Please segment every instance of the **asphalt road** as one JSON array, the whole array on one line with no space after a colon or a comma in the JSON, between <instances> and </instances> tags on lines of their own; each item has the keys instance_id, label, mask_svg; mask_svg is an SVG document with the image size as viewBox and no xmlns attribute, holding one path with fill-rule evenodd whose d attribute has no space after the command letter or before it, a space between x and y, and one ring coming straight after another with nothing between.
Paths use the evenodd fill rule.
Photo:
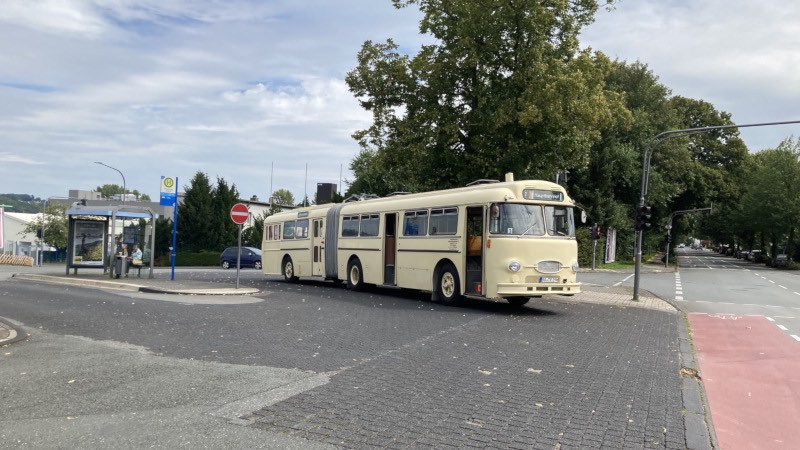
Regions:
<instances>
[{"instance_id":1,"label":"asphalt road","mask_svg":"<svg viewBox=\"0 0 800 450\"><path fill-rule=\"evenodd\" d=\"M681 303L682 308L689 313L701 313L767 317L785 333L800 341L800 278L796 271L779 270L705 250L694 250L688 249L678 249L680 268L679 276L675 281L674 290L668 298L672 298Z\"/></svg>"},{"instance_id":2,"label":"asphalt road","mask_svg":"<svg viewBox=\"0 0 800 450\"><path fill-rule=\"evenodd\" d=\"M9 279L0 280L0 315L31 329L30 339L5 347L0 355L0 391L5 402L0 413L0 447L171 447L175 446L301 448L334 446L367 448L384 447L408 448L485 446L511 448L686 447L679 356L677 313L543 298L517 310L504 302L475 302L467 307L444 307L427 301L427 294L385 290L355 293L320 282L292 284L251 271L242 271L242 285L259 287L265 292L252 301L221 304L196 298L85 289ZM178 272L177 276L206 281L231 282L236 272L210 269Z\"/></svg>"},{"instance_id":3,"label":"asphalt road","mask_svg":"<svg viewBox=\"0 0 800 450\"><path fill-rule=\"evenodd\" d=\"M657 273L642 273L640 284L642 288L670 301L687 313L697 313L764 316L774 320L787 335L800 337L800 276L797 272L773 269L763 265L718 254L708 250L695 250L685 248L676 250L679 263L677 274L672 269ZM599 272L584 272L579 275L579 281L607 286L633 286L633 275L629 273Z\"/></svg>"}]
</instances>

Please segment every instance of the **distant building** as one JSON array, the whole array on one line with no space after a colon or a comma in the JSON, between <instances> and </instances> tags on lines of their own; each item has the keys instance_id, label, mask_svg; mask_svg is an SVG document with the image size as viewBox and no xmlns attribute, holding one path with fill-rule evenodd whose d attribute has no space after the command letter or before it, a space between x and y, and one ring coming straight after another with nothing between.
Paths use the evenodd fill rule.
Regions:
<instances>
[{"instance_id":1,"label":"distant building","mask_svg":"<svg viewBox=\"0 0 800 450\"><path fill-rule=\"evenodd\" d=\"M42 250L39 246L40 240L35 233L25 233L24 230L29 224L38 220L43 214L19 213L3 210L3 244L2 253L20 256L27 256L36 257L37 251ZM43 249L45 251L56 251L56 249L48 246Z\"/></svg>"}]
</instances>

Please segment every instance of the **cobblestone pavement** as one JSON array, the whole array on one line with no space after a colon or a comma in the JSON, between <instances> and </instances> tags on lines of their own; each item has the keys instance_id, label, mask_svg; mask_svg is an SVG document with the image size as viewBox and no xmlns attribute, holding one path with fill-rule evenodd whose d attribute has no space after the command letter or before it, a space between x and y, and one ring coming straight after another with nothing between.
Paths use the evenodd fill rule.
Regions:
<instances>
[{"instance_id":1,"label":"cobblestone pavement","mask_svg":"<svg viewBox=\"0 0 800 450\"><path fill-rule=\"evenodd\" d=\"M257 429L347 448L491 447L504 448L706 448L688 443L690 426L684 421L686 378L681 378L681 356L687 354L688 337L679 337L683 318L672 306L644 292L639 302L632 302L629 289L585 285L583 294L537 299L517 310L502 302L477 302L463 308L449 308L427 302L421 294L387 291L356 293L314 282L295 284L267 280L253 272L243 282L264 292L262 303L219 307L210 315L205 309L160 302L100 303L101 295L96 298L98 312L121 318L111 330L92 326L89 336L98 339L123 339L176 357L307 370L329 375L331 381L242 416L242 423ZM186 287L203 286L231 274L215 272L181 273ZM81 314L67 310L67 315L45 327L57 332L64 323L83 323ZM138 329L155 329L158 333L137 334Z\"/></svg>"},{"instance_id":2,"label":"cobblestone pavement","mask_svg":"<svg viewBox=\"0 0 800 450\"><path fill-rule=\"evenodd\" d=\"M536 308L518 316L486 315L420 339L340 372L328 384L260 410L245 418L253 420L253 427L292 434L312 440L353 448L474 447L533 448L685 448L676 322L678 317L674 312L555 300L537 302Z\"/></svg>"}]
</instances>

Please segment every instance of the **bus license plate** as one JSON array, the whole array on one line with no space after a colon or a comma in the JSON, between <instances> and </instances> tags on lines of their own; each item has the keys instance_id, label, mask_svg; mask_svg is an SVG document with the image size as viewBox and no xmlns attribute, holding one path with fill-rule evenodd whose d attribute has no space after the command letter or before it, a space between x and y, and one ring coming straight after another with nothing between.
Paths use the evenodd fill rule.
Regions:
<instances>
[{"instance_id":1,"label":"bus license plate","mask_svg":"<svg viewBox=\"0 0 800 450\"><path fill-rule=\"evenodd\" d=\"M559 281L559 277L540 277L540 283L558 283Z\"/></svg>"}]
</instances>

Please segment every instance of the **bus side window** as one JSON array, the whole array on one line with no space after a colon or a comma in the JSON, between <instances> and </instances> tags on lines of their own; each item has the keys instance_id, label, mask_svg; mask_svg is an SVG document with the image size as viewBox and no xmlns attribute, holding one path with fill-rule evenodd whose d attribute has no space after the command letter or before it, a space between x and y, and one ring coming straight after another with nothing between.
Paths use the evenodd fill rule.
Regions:
<instances>
[{"instance_id":1,"label":"bus side window","mask_svg":"<svg viewBox=\"0 0 800 450\"><path fill-rule=\"evenodd\" d=\"M358 236L359 228L359 216L347 216L343 217L342 228L342 237L354 237Z\"/></svg>"},{"instance_id":2,"label":"bus side window","mask_svg":"<svg viewBox=\"0 0 800 450\"><path fill-rule=\"evenodd\" d=\"M285 222L283 225L283 239L292 239L294 238L295 230L295 221L288 221L290 222Z\"/></svg>"},{"instance_id":3,"label":"bus side window","mask_svg":"<svg viewBox=\"0 0 800 450\"><path fill-rule=\"evenodd\" d=\"M420 211L409 211L404 214L404 236L423 236L426 234L428 222L428 210L422 210Z\"/></svg>"},{"instance_id":4,"label":"bus side window","mask_svg":"<svg viewBox=\"0 0 800 450\"><path fill-rule=\"evenodd\" d=\"M458 208L446 208L444 209L432 209L430 215L430 235L455 235L457 228Z\"/></svg>"},{"instance_id":5,"label":"bus side window","mask_svg":"<svg viewBox=\"0 0 800 450\"><path fill-rule=\"evenodd\" d=\"M274 227L270 226L268 228L268 235L267 240L273 240L273 228Z\"/></svg>"},{"instance_id":6,"label":"bus side window","mask_svg":"<svg viewBox=\"0 0 800 450\"><path fill-rule=\"evenodd\" d=\"M360 232L360 236L365 237L373 237L378 236L379 224L379 215L375 214L370 215L362 215L361 218Z\"/></svg>"}]
</instances>

